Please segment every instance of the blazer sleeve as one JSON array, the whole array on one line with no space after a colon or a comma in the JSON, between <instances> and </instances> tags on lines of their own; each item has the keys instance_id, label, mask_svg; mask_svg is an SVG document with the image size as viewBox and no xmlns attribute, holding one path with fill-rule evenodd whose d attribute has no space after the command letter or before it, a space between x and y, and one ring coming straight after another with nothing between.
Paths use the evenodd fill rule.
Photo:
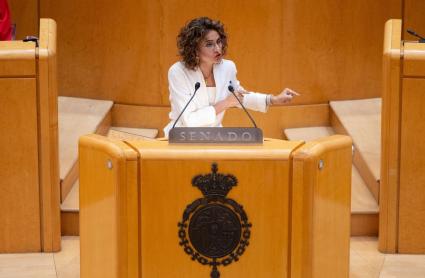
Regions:
<instances>
[{"instance_id":1,"label":"blazer sleeve","mask_svg":"<svg viewBox=\"0 0 425 278\"><path fill-rule=\"evenodd\" d=\"M171 67L168 73L170 100L172 110L171 115L172 120L176 120L178 116L181 112L193 94L194 92L194 85L188 79L183 69L176 67ZM184 112L176 126L193 127L203 127L214 126L216 119L216 112L213 106L198 107L196 103L196 95Z\"/></svg>"},{"instance_id":2,"label":"blazer sleeve","mask_svg":"<svg viewBox=\"0 0 425 278\"><path fill-rule=\"evenodd\" d=\"M248 92L248 93L244 95L244 98L243 103L245 107L251 110L263 112L266 112L268 109L266 102L267 95L265 94L253 92ZM243 88L240 83L236 76L237 76L237 72L236 65L232 62L234 69L234 74L232 83L233 83L236 90L240 89L244 89Z\"/></svg>"}]
</instances>

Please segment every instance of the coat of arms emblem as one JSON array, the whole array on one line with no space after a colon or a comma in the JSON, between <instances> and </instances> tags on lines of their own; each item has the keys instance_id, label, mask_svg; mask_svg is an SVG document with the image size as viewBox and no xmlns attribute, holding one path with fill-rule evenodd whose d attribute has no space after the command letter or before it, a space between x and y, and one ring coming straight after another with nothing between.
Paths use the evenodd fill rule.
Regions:
<instances>
[{"instance_id":1,"label":"coat of arms emblem","mask_svg":"<svg viewBox=\"0 0 425 278\"><path fill-rule=\"evenodd\" d=\"M252 224L249 223L247 215L242 206L232 199L226 197L229 192L238 182L235 176L228 174L226 175L218 173L218 167L216 163L212 163L212 173L204 175L197 175L192 180L192 185L198 188L202 193L204 197L197 199L187 206L183 213L182 219L178 224L178 236L180 240L179 244L181 245L185 253L190 256L192 260L204 265L212 268L211 273L211 278L219 278L220 274L218 270L220 266L224 267L234 262L237 262L244 253L249 243Z\"/></svg>"}]
</instances>

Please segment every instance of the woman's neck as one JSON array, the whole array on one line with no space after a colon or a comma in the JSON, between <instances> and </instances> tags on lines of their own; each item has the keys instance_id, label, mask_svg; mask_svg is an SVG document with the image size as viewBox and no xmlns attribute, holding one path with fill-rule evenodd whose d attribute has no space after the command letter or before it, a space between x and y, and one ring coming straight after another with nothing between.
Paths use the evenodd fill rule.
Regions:
<instances>
[{"instance_id":1,"label":"woman's neck","mask_svg":"<svg viewBox=\"0 0 425 278\"><path fill-rule=\"evenodd\" d=\"M207 79L212 75L213 71L213 64L207 64L201 63L199 66L202 73L204 77L205 78Z\"/></svg>"}]
</instances>

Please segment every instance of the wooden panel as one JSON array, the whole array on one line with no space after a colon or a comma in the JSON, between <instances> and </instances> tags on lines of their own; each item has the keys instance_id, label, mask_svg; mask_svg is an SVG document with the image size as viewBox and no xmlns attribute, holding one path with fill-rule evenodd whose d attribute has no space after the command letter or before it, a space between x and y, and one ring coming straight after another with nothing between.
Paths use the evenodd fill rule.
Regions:
<instances>
[{"instance_id":1,"label":"wooden panel","mask_svg":"<svg viewBox=\"0 0 425 278\"><path fill-rule=\"evenodd\" d=\"M350 234L353 238L353 236L372 237L377 237L379 233L379 215L378 213L370 214L362 214L358 213L360 214L352 214L351 217L351 232Z\"/></svg>"},{"instance_id":2,"label":"wooden panel","mask_svg":"<svg viewBox=\"0 0 425 278\"><path fill-rule=\"evenodd\" d=\"M403 76L418 77L425 77L425 43L405 43L404 46L403 72Z\"/></svg>"},{"instance_id":3,"label":"wooden panel","mask_svg":"<svg viewBox=\"0 0 425 278\"><path fill-rule=\"evenodd\" d=\"M59 59L60 95L106 99L125 104L168 105L167 71L170 65L178 60L175 39L180 27L191 18L202 15L221 19L225 24L230 37L228 58L234 60L238 66L240 80L249 90L277 93L285 87L291 87L301 93L302 97L296 99L295 104L323 103L333 99L352 99L379 96L381 87L381 54L384 23L388 18L401 18L401 0L358 1L320 0L295 1L290 0L244 1L171 1L127 0L118 5L112 0L103 1L101 5L97 2L80 0L66 1L40 0L41 16L55 18L61 35ZM120 24L116 24L113 18L120 18Z\"/></svg>"},{"instance_id":4,"label":"wooden panel","mask_svg":"<svg viewBox=\"0 0 425 278\"><path fill-rule=\"evenodd\" d=\"M299 100L305 103L312 103L325 102L329 100L370 98L380 96L381 88L382 46L384 22L390 18L401 18L401 0L384 0L374 1L360 0L343 1L335 0L300 1L284 0L283 28L284 40L282 52L282 83L299 91L304 96Z\"/></svg>"},{"instance_id":5,"label":"wooden panel","mask_svg":"<svg viewBox=\"0 0 425 278\"><path fill-rule=\"evenodd\" d=\"M21 40L27 36L31 35L34 36L38 36L39 32L39 19L38 8L39 0L28 0L22 1L12 0L8 1L12 19L12 23L16 24L16 39Z\"/></svg>"},{"instance_id":6,"label":"wooden panel","mask_svg":"<svg viewBox=\"0 0 425 278\"><path fill-rule=\"evenodd\" d=\"M211 173L211 162L218 162L219 173L230 173L236 176L239 184L229 193L229 198L233 199L243 206L252 225L252 234L249 245L239 261L233 263L228 266L219 268L222 277L258 277L259 273L264 277L288 277L288 258L289 254L288 229L289 189L288 185L289 171L289 161L283 157L279 160L270 160L266 161L256 160L223 160L198 158L197 160L142 160L141 167L141 221L142 225L141 234L141 264L143 277L173 277L177 272L183 277L209 277L211 268L192 261L179 244L177 223L181 220L185 207L195 200L203 197L201 192L190 184L194 175ZM172 258L172 264L163 258ZM162 169L169 169L165 173ZM142 155L144 150L140 149Z\"/></svg>"},{"instance_id":7,"label":"wooden panel","mask_svg":"<svg viewBox=\"0 0 425 278\"><path fill-rule=\"evenodd\" d=\"M31 42L25 43L21 41L0 41L0 76L9 76L14 77L18 76L29 77L34 77L36 73L35 50L35 43Z\"/></svg>"},{"instance_id":8,"label":"wooden panel","mask_svg":"<svg viewBox=\"0 0 425 278\"><path fill-rule=\"evenodd\" d=\"M276 138L283 138L283 131L285 128L314 126L325 126L329 125L329 104L321 104L319 105L310 105L273 107L269 109L268 113L250 112L258 125L263 131L265 137ZM169 121L168 114L170 111L170 107L139 106L115 104L112 111L112 126L121 126L147 128L155 128L159 130L159 137L163 136L163 129ZM231 109L226 112L224 119L223 125L228 127L235 126L252 126L246 114L240 109Z\"/></svg>"},{"instance_id":9,"label":"wooden panel","mask_svg":"<svg viewBox=\"0 0 425 278\"><path fill-rule=\"evenodd\" d=\"M139 223L138 217L137 157L135 152L123 142L118 141L114 142L102 136L95 135L81 137L79 148L80 156L80 237L81 263L81 278L108 277L139 277L138 268L139 251L138 246ZM108 168L108 160L112 165Z\"/></svg>"},{"instance_id":10,"label":"wooden panel","mask_svg":"<svg viewBox=\"0 0 425 278\"><path fill-rule=\"evenodd\" d=\"M0 137L0 214L0 253L7 252L37 252L41 250L40 233L39 183L38 164L36 92L36 80L32 78L24 79L13 79L1 78L0 83L0 129L3 133Z\"/></svg>"},{"instance_id":11,"label":"wooden panel","mask_svg":"<svg viewBox=\"0 0 425 278\"><path fill-rule=\"evenodd\" d=\"M425 104L425 97L423 88L425 88L425 79L403 79L402 106L403 113L402 118L400 160L400 190L399 213L399 253L425 253L425 240L423 234L425 227L425 194L424 190L425 178L425 146L423 142L425 126L425 113L421 113Z\"/></svg>"},{"instance_id":12,"label":"wooden panel","mask_svg":"<svg viewBox=\"0 0 425 278\"><path fill-rule=\"evenodd\" d=\"M61 223L60 221L61 227L61 235L64 236L79 236L79 211L72 212L70 211L62 211L61 214Z\"/></svg>"},{"instance_id":13,"label":"wooden panel","mask_svg":"<svg viewBox=\"0 0 425 278\"><path fill-rule=\"evenodd\" d=\"M407 40L418 40L417 38L410 35L404 30L408 29L412 29L425 38L425 19L423 15L423 11L425 10L425 1L419 0L403 0L404 7L403 24L404 28L403 33L403 38Z\"/></svg>"},{"instance_id":14,"label":"wooden panel","mask_svg":"<svg viewBox=\"0 0 425 278\"><path fill-rule=\"evenodd\" d=\"M58 53L58 67L59 89L60 95L114 100L123 103L142 104L162 104L162 98L160 92L160 78L166 74L167 68L159 66L160 52L160 36L164 36L160 29L159 19L161 12L161 3L157 1L150 1L126 0L117 5L116 1L109 0L100 2L80 0L74 1L60 1L40 0L41 17L54 18L58 24L58 34L61 34L57 47L62 50ZM119 25L115 19L119 19Z\"/></svg>"},{"instance_id":15,"label":"wooden panel","mask_svg":"<svg viewBox=\"0 0 425 278\"><path fill-rule=\"evenodd\" d=\"M398 195L399 173L399 147L400 117L401 102L400 101L401 49L401 40L402 24L401 20L391 20L386 23L383 56L383 79L382 102L381 135L381 173L380 190L379 245L379 250L382 252L394 253L397 249L398 213Z\"/></svg>"},{"instance_id":16,"label":"wooden panel","mask_svg":"<svg viewBox=\"0 0 425 278\"><path fill-rule=\"evenodd\" d=\"M291 278L315 278L320 277L349 278L350 229L351 177L351 137L340 135L335 135L312 142L307 143L293 153L292 199L291 252ZM323 168L320 170L319 161L323 161Z\"/></svg>"},{"instance_id":17,"label":"wooden panel","mask_svg":"<svg viewBox=\"0 0 425 278\"><path fill-rule=\"evenodd\" d=\"M40 24L40 37L38 53L38 115L40 139L39 143L40 153L40 183L42 211L41 210L42 232L42 244L43 251L48 252L59 251L61 242L60 209L59 167L58 150L58 116L56 51L56 23L50 19L41 19Z\"/></svg>"}]
</instances>

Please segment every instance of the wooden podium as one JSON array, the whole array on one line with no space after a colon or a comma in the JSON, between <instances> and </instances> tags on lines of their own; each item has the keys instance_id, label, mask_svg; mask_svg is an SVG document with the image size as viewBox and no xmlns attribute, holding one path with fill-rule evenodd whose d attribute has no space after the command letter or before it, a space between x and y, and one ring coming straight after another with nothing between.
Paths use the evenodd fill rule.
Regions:
<instances>
[{"instance_id":1,"label":"wooden podium","mask_svg":"<svg viewBox=\"0 0 425 278\"><path fill-rule=\"evenodd\" d=\"M402 20L388 20L385 26L385 32L383 58L382 126L382 144L381 170L379 247L380 251L390 253L418 253L425 254L425 239L423 233L425 226L425 193L424 189L425 175L425 148L423 142L423 136L425 128L425 115L423 111L425 104L425 44L412 41L402 41Z\"/></svg>"},{"instance_id":2,"label":"wooden podium","mask_svg":"<svg viewBox=\"0 0 425 278\"><path fill-rule=\"evenodd\" d=\"M283 277L331 277L340 278L349 276L351 146L350 137L337 135L315 142L305 144L299 141L265 140L264 144L256 146L169 145L167 141L114 141L98 135L88 135L80 139L80 212L81 278L112 277L141 277L146 278L167 277L246 277Z\"/></svg>"}]
</instances>

